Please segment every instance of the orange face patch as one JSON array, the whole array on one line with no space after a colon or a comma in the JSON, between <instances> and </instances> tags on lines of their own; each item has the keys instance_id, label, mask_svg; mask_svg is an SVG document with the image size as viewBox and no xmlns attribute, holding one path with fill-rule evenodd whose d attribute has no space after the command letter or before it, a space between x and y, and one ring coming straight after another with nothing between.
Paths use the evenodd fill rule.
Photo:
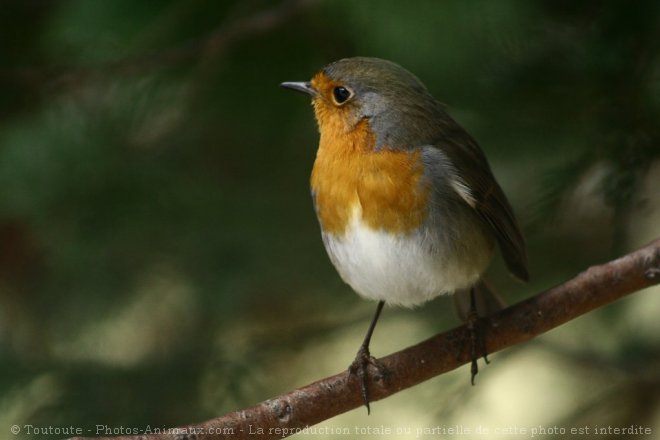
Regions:
<instances>
[{"instance_id":1,"label":"orange face patch","mask_svg":"<svg viewBox=\"0 0 660 440\"><path fill-rule=\"evenodd\" d=\"M352 130L358 121L354 103L348 102L343 105L337 105L333 100L332 95L335 87L344 85L336 81L329 79L322 71L314 76L310 82L317 94L312 100L316 119L321 132L325 130L340 133L346 133Z\"/></svg>"},{"instance_id":2,"label":"orange face patch","mask_svg":"<svg viewBox=\"0 0 660 440\"><path fill-rule=\"evenodd\" d=\"M345 118L341 115L332 114L331 108L327 108L322 116L317 114L321 135L319 147L311 178L311 185L320 222L326 232L339 235L343 234L356 208L360 208L364 222L374 229L397 233L407 233L421 225L427 214L427 204L430 187L420 181L423 171L420 151L396 151L385 149L375 151L375 138L366 119L346 131Z\"/></svg>"}]
</instances>

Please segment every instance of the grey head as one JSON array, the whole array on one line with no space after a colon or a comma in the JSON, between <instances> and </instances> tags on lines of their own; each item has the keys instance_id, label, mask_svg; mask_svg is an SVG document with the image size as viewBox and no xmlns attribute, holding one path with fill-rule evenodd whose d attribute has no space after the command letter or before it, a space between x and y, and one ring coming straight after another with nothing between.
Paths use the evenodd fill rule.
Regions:
<instances>
[{"instance_id":1,"label":"grey head","mask_svg":"<svg viewBox=\"0 0 660 440\"><path fill-rule=\"evenodd\" d=\"M367 57L355 57L340 60L330 64L321 70L331 80L344 85L354 96L356 119L368 119L371 128L376 136L376 148L408 149L418 146L431 143L441 127L437 124L446 114L441 104L432 97L423 83L412 73L395 63L383 59Z\"/></svg>"},{"instance_id":2,"label":"grey head","mask_svg":"<svg viewBox=\"0 0 660 440\"><path fill-rule=\"evenodd\" d=\"M432 144L442 130L443 120L448 117L442 105L432 97L422 82L413 74L397 64L383 59L368 57L354 57L339 60L328 65L315 75L311 82L284 82L282 86L311 96L316 100L322 99L327 100L330 106L342 106L347 110L353 125L367 118L370 127L376 135L376 148L407 149L426 144ZM325 89L329 86L334 89L335 95Z\"/></svg>"}]
</instances>

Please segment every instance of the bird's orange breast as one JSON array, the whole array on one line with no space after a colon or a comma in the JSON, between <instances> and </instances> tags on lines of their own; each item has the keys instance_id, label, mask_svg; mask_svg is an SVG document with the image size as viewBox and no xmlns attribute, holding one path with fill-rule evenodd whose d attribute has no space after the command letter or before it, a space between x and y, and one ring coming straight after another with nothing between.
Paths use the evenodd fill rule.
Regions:
<instances>
[{"instance_id":1,"label":"bird's orange breast","mask_svg":"<svg viewBox=\"0 0 660 440\"><path fill-rule=\"evenodd\" d=\"M318 217L324 232L342 236L356 211L361 215L361 221L375 230L383 230L393 233L407 233L417 228L422 224L428 213L427 204L431 186L422 180L423 168L420 151L394 151L386 148L375 150L375 137L371 131L367 121L363 120L354 128L346 133L339 123L334 130L330 121L322 121L328 124L321 129L321 138L311 178L311 185Z\"/></svg>"}]
</instances>

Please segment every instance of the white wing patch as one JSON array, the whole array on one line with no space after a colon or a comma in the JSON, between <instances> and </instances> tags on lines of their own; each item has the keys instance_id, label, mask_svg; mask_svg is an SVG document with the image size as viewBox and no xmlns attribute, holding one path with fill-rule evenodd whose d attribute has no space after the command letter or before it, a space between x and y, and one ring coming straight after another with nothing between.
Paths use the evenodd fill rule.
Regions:
<instances>
[{"instance_id":1,"label":"white wing patch","mask_svg":"<svg viewBox=\"0 0 660 440\"><path fill-rule=\"evenodd\" d=\"M476 209L477 200L473 196L471 188L467 184L461 177L457 176L452 176L454 177L450 180L450 184L452 188L468 205L474 209Z\"/></svg>"}]
</instances>

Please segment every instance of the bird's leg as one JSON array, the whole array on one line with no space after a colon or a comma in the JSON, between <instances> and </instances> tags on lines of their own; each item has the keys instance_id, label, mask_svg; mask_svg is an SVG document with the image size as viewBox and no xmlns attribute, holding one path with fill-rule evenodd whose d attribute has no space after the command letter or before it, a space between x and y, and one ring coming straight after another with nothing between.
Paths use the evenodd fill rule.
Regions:
<instances>
[{"instance_id":1,"label":"bird's leg","mask_svg":"<svg viewBox=\"0 0 660 440\"><path fill-rule=\"evenodd\" d=\"M466 324L470 334L470 346L471 368L471 384L475 385L475 378L478 373L478 365L477 360L482 355L487 365L489 362L485 343L484 330L482 325L482 321L477 312L475 292L474 287L470 291L470 304L469 313L467 317Z\"/></svg>"},{"instance_id":2,"label":"bird's leg","mask_svg":"<svg viewBox=\"0 0 660 440\"><path fill-rule=\"evenodd\" d=\"M370 406L368 384L368 367L371 363L382 375L382 368L376 359L370 354L369 347L370 341L377 322L384 305L384 301L380 301L377 306L376 312L370 324L364 339L358 351L354 360L349 367L349 373L356 375L360 383L363 400L369 415L370 411Z\"/></svg>"}]
</instances>

